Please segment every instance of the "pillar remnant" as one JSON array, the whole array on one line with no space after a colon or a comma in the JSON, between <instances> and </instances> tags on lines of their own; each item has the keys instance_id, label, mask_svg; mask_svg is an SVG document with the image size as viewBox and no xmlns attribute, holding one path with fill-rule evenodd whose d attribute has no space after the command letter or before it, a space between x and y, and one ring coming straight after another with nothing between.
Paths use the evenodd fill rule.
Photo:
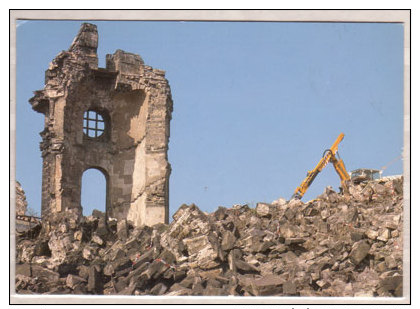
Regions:
<instances>
[{"instance_id":1,"label":"pillar remnant","mask_svg":"<svg viewBox=\"0 0 420 309\"><path fill-rule=\"evenodd\" d=\"M98 34L96 25L84 23L68 50L60 52L51 63L45 74L45 86L43 90L35 91L35 96L29 100L33 109L45 115L45 129L41 132L42 140L40 145L43 161L42 190L42 219L47 220L52 215L69 211L82 215L81 194L81 182L84 171L91 168L99 169L106 177L106 216L121 219L126 219L136 226L168 223L169 201L169 179L171 168L167 157L170 123L173 106L170 88L164 71L147 66L139 55L118 50L114 54L106 56L106 68L99 68L97 54Z\"/></svg>"}]
</instances>

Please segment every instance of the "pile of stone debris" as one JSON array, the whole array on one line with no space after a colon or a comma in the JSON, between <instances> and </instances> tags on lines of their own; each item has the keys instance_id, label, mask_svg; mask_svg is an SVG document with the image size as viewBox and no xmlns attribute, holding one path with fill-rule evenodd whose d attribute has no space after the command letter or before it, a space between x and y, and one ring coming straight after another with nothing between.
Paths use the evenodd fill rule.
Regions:
<instances>
[{"instance_id":1,"label":"pile of stone debris","mask_svg":"<svg viewBox=\"0 0 420 309\"><path fill-rule=\"evenodd\" d=\"M16 263L16 292L24 294L52 294L163 295L167 296L190 295L213 296L217 295L254 296L402 296L402 261L403 257L402 222L403 217L402 178L379 181L350 187L350 196L341 195L328 188L315 200L305 203L298 200L287 201L280 199L270 204L260 202L254 209L244 205L236 205L231 208L219 207L214 213L206 214L194 205L182 205L173 216L173 222L168 225L161 224L150 227L134 228L126 221L106 221L103 213L94 210L92 216L84 217L80 221L70 213L56 219L61 222L56 230L43 229L37 237L21 237L17 238Z\"/></svg>"}]
</instances>

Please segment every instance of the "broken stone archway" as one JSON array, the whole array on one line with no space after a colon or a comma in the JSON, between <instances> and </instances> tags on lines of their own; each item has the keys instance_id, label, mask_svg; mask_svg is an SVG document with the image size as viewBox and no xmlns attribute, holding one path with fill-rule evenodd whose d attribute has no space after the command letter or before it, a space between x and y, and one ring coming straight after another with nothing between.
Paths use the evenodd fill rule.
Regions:
<instances>
[{"instance_id":1,"label":"broken stone archway","mask_svg":"<svg viewBox=\"0 0 420 309\"><path fill-rule=\"evenodd\" d=\"M109 177L108 173L104 170L100 168L96 167L90 167L83 171L81 178L81 203L82 211L85 216L90 215L94 209L104 212L107 218L108 209L110 208L109 193Z\"/></svg>"},{"instance_id":2,"label":"broken stone archway","mask_svg":"<svg viewBox=\"0 0 420 309\"><path fill-rule=\"evenodd\" d=\"M47 221L51 215L68 211L75 211L81 214L81 181L84 170L95 168L103 172L107 180L107 215L119 219L127 219L137 226L168 222L169 208L169 177L171 169L167 156L169 137L169 127L173 105L169 85L164 71L147 67L139 55L118 50L112 55L106 55L106 68L98 68L97 48L98 44L98 33L95 25L86 23L82 27L68 50L62 52L53 60L45 74L46 82L44 89L35 92L35 96L29 100L33 109L45 115L45 129L41 132L42 140L40 147L43 159L42 192L42 218Z\"/></svg>"}]
</instances>

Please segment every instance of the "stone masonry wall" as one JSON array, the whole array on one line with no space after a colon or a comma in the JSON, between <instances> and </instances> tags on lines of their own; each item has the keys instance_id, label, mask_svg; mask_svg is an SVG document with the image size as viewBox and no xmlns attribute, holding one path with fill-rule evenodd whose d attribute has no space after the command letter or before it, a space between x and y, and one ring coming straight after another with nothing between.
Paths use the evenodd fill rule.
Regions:
<instances>
[{"instance_id":1,"label":"stone masonry wall","mask_svg":"<svg viewBox=\"0 0 420 309\"><path fill-rule=\"evenodd\" d=\"M27 210L27 206L28 204L26 200L26 196L24 191L21 185L17 180L15 184L16 196L16 215L25 215L25 214Z\"/></svg>"},{"instance_id":2,"label":"stone masonry wall","mask_svg":"<svg viewBox=\"0 0 420 309\"><path fill-rule=\"evenodd\" d=\"M91 168L99 169L104 175L107 181L106 213L108 217L129 220L136 226L168 222L168 185L171 168L167 156L172 103L170 88L164 71L151 68L145 64L140 56L120 50L111 55L106 55L106 68L98 68L97 50L98 42L98 33L95 25L85 23L81 27L69 50L60 52L46 71L44 89L36 92L30 100L33 110L45 114L45 128L41 135L43 139L40 146L43 158L42 201L42 218L47 221L51 215L71 210L82 214L81 195L81 182L84 171ZM85 131L86 122L84 118L88 110L101 115L104 125L104 131L98 133L98 137L88 136Z\"/></svg>"}]
</instances>

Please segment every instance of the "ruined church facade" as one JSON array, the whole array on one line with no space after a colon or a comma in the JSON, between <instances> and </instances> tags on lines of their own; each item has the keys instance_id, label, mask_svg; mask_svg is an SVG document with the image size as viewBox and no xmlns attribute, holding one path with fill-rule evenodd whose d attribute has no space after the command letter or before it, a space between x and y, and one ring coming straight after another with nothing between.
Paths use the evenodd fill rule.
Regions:
<instances>
[{"instance_id":1,"label":"ruined church facade","mask_svg":"<svg viewBox=\"0 0 420 309\"><path fill-rule=\"evenodd\" d=\"M167 157L171 115L173 106L170 88L164 71L147 67L139 55L118 50L112 55L106 55L106 68L99 68L97 55L98 33L95 25L84 23L69 49L58 54L45 73L45 86L43 90L35 91L35 96L29 100L33 109L45 115L45 129L41 132L42 140L40 145L43 161L42 188L42 219L47 220L52 214L75 211L82 215L81 194L82 175L87 170L93 168L102 172L106 179L106 216L121 219L126 219L137 226L168 222L169 204L169 179L171 168Z\"/></svg>"}]
</instances>

